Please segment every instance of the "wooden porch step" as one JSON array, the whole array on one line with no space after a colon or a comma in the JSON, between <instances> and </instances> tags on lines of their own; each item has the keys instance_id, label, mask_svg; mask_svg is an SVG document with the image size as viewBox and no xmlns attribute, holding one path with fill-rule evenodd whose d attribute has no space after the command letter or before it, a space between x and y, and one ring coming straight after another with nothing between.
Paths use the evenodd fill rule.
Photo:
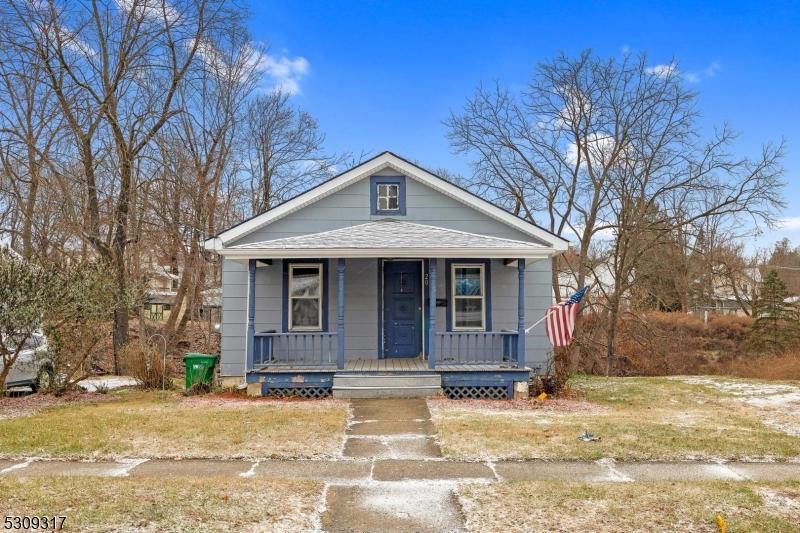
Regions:
<instances>
[{"instance_id":1,"label":"wooden porch step","mask_svg":"<svg viewBox=\"0 0 800 533\"><path fill-rule=\"evenodd\" d=\"M333 382L333 396L339 398L378 398L401 397L416 397L435 396L441 392L441 376L436 374L393 375L383 374L374 375L359 374L335 374Z\"/></svg>"}]
</instances>

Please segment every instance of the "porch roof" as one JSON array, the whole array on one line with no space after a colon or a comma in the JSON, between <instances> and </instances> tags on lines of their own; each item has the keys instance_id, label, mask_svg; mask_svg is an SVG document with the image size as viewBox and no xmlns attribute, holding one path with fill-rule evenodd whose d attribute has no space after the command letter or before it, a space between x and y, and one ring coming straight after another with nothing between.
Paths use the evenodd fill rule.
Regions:
<instances>
[{"instance_id":1,"label":"porch roof","mask_svg":"<svg viewBox=\"0 0 800 533\"><path fill-rule=\"evenodd\" d=\"M335 257L464 257L497 258L542 258L551 256L559 252L552 247L536 243L502 238L392 219L383 219L343 228L317 233L238 245L222 249L218 253L232 258Z\"/></svg>"}]
</instances>

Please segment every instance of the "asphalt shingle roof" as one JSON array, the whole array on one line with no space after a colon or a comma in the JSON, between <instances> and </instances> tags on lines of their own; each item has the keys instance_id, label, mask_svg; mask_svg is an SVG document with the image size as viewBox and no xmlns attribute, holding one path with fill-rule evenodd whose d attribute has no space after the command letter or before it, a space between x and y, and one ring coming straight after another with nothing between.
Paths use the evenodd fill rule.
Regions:
<instances>
[{"instance_id":1,"label":"asphalt shingle roof","mask_svg":"<svg viewBox=\"0 0 800 533\"><path fill-rule=\"evenodd\" d=\"M529 250L546 250L546 246L535 243L476 234L438 227L391 219L384 219L348 227L317 233L232 246L230 250L252 250L357 249L465 249Z\"/></svg>"}]
</instances>

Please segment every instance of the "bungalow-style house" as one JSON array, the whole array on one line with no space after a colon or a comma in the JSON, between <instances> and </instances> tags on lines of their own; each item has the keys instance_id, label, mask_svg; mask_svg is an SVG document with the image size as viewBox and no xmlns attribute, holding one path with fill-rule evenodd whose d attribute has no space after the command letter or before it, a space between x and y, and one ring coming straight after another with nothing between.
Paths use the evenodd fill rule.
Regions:
<instances>
[{"instance_id":1,"label":"bungalow-style house","mask_svg":"<svg viewBox=\"0 0 800 533\"><path fill-rule=\"evenodd\" d=\"M226 385L247 382L250 394L353 397L430 395L442 392L452 397L511 397L517 383L527 384L531 372L546 372L550 348L542 324L525 335L525 328L543 316L551 301L551 257L567 249L567 241L392 153L385 152L269 210L228 229L204 244L222 257L221 377Z\"/></svg>"}]
</instances>

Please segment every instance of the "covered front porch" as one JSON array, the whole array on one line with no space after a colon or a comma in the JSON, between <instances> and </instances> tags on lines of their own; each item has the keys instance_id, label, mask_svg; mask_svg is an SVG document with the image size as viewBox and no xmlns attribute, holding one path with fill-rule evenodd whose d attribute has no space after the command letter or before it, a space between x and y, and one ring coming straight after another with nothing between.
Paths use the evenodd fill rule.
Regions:
<instances>
[{"instance_id":1,"label":"covered front porch","mask_svg":"<svg viewBox=\"0 0 800 533\"><path fill-rule=\"evenodd\" d=\"M440 375L442 389L456 383L498 387L507 392L514 382L526 381L531 369L526 362L526 313L532 302L526 298L526 264L547 258L548 249L538 244L484 236L409 223L387 220L329 232L230 247L224 253L247 266L246 378L249 383L263 383L264 390L332 387L335 376L374 375Z\"/></svg>"}]
</instances>

